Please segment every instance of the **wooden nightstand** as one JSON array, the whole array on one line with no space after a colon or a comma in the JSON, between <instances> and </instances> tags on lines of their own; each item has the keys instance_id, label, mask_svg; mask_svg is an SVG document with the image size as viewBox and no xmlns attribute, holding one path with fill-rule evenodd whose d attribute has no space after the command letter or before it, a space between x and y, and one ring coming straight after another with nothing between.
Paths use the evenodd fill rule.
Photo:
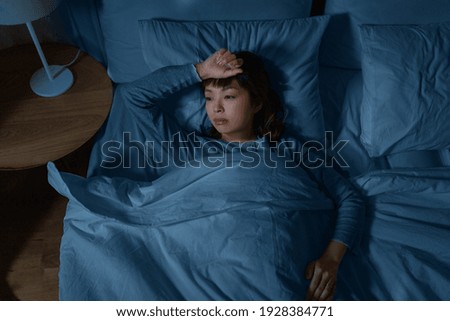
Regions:
<instances>
[{"instance_id":1,"label":"wooden nightstand","mask_svg":"<svg viewBox=\"0 0 450 321\"><path fill-rule=\"evenodd\" d=\"M29 80L34 71L43 67L34 45L24 45L0 51L0 242L0 300L58 300L58 288L59 246L63 228L63 220L68 199L56 193L47 182L47 171L44 165L49 161L59 160L59 168L66 172L72 161L74 166L68 171L84 172L89 155L91 139L105 121L111 106L112 96L112 85L102 65L85 53L81 53L77 61L70 68L74 76L74 84L67 92L60 96L52 98L43 98L34 94L29 85ZM77 49L68 45L49 44L42 47L49 63L63 65L71 62L76 55Z\"/></svg>"},{"instance_id":2,"label":"wooden nightstand","mask_svg":"<svg viewBox=\"0 0 450 321\"><path fill-rule=\"evenodd\" d=\"M43 67L34 45L23 45L0 51L0 170L25 169L43 165L50 161L55 161L78 149L95 134L104 122L110 109L112 98L112 84L102 65L85 53L81 53L77 61L70 68L74 76L74 84L67 92L59 96L51 98L40 97L33 93L29 85L30 76L38 69ZM77 49L68 45L54 44L48 44L42 46L49 64L68 64L76 55Z\"/></svg>"}]
</instances>

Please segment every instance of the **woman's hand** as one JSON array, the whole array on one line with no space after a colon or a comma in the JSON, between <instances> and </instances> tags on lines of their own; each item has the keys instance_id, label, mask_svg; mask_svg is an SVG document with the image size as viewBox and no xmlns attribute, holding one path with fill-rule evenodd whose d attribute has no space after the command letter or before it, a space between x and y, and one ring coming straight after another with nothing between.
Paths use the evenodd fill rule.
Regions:
<instances>
[{"instance_id":1,"label":"woman's hand","mask_svg":"<svg viewBox=\"0 0 450 321\"><path fill-rule=\"evenodd\" d=\"M338 269L347 248L344 244L333 241L332 240L323 255L317 260L310 262L307 267L305 273L305 278L311 281L306 296L306 300L316 300L314 301L331 300L333 297L335 292Z\"/></svg>"},{"instance_id":2,"label":"woman's hand","mask_svg":"<svg viewBox=\"0 0 450 321\"><path fill-rule=\"evenodd\" d=\"M242 69L240 69L243 63L243 59L238 59L234 54L229 51L225 49L221 49L209 57L204 61L195 65L199 77L203 80L211 78L219 79L220 78L226 78L234 76L240 73L242 73Z\"/></svg>"}]
</instances>

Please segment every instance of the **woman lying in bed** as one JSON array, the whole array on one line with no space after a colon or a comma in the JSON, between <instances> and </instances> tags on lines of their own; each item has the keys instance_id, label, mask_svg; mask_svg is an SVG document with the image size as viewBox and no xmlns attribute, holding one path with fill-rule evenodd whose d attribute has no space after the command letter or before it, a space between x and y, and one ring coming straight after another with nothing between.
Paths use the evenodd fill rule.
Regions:
<instances>
[{"instance_id":1,"label":"woman lying in bed","mask_svg":"<svg viewBox=\"0 0 450 321\"><path fill-rule=\"evenodd\" d=\"M338 289L337 273L348 247L353 245L360 227L363 213L362 203L352 186L315 154L302 155L300 142L282 138L282 108L259 58L248 51L234 54L222 48L201 63L163 68L135 82L118 86L109 122L97 143L101 145L102 155L94 153L90 161L99 164L87 180L50 174L50 182L78 206L69 206L61 248L60 292L62 299L202 300L215 299L230 299L289 300L293 299L330 300ZM164 146L162 132L172 125L165 122L161 128L149 121L156 104L170 94L202 82L208 116L213 126L207 138L191 135L178 128L170 129L175 140ZM152 151L172 151L177 161L160 168L154 159L147 159L146 168L154 176L146 180L132 173L130 166L124 166L124 156L120 157L120 165L112 162L112 137L128 130L160 146ZM129 147L143 146L129 139ZM108 167L114 169L114 175L108 175Z\"/></svg>"},{"instance_id":2,"label":"woman lying in bed","mask_svg":"<svg viewBox=\"0 0 450 321\"><path fill-rule=\"evenodd\" d=\"M270 141L279 141L283 128L283 124L279 116L283 110L277 95L270 87L269 79L262 63L257 56L248 52L243 52L236 55L222 48L203 62L195 65L196 70L204 88L207 115L213 125L211 132L212 137L229 142L239 142L254 141L259 137L267 136ZM304 276L311 281L307 295L307 299L318 300L328 300L332 298L335 291L338 268L347 249L348 239L337 239L331 241L320 258L308 264ZM360 213L356 211L347 212L347 204L353 207L356 200L356 195L342 200L337 200L343 210L340 218L355 224ZM350 230L355 228L348 226Z\"/></svg>"}]
</instances>

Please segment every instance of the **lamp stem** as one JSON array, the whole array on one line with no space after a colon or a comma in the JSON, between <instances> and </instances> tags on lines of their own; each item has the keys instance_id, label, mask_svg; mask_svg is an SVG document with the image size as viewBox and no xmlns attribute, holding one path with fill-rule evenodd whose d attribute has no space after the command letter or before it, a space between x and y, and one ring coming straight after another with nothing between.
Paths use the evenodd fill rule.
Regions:
<instances>
[{"instance_id":1,"label":"lamp stem","mask_svg":"<svg viewBox=\"0 0 450 321\"><path fill-rule=\"evenodd\" d=\"M38 39L36 35L33 27L31 22L26 22L26 24L32 39L37 50L40 58L44 67L46 73L48 77L52 82L53 78L53 77L51 73L47 62L41 47Z\"/></svg>"}]
</instances>

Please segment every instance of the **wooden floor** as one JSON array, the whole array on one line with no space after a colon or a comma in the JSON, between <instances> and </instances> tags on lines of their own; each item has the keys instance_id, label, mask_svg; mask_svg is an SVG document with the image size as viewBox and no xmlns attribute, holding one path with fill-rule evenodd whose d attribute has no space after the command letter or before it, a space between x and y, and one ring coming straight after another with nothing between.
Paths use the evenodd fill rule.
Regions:
<instances>
[{"instance_id":1,"label":"wooden floor","mask_svg":"<svg viewBox=\"0 0 450 321\"><path fill-rule=\"evenodd\" d=\"M58 300L58 292L59 247L63 228L63 221L67 200L61 196L48 184L46 166L20 171L0 171L0 300ZM62 170L85 175L91 141L79 150L56 162L57 167Z\"/></svg>"}]
</instances>

